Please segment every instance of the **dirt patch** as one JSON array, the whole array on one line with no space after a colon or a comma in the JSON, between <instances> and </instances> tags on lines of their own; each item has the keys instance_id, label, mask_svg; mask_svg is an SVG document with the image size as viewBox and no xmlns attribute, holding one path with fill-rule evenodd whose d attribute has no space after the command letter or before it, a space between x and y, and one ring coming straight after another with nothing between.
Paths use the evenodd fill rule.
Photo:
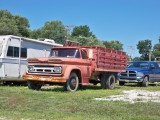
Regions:
<instances>
[{"instance_id":1,"label":"dirt patch","mask_svg":"<svg viewBox=\"0 0 160 120\"><path fill-rule=\"evenodd\" d=\"M123 91L124 94L122 95L116 95L110 96L106 98L95 98L95 100L99 100L114 101L127 101L131 103L144 102L156 102L160 103L160 91L150 92L151 91L141 90L129 90L127 91Z\"/></svg>"}]
</instances>

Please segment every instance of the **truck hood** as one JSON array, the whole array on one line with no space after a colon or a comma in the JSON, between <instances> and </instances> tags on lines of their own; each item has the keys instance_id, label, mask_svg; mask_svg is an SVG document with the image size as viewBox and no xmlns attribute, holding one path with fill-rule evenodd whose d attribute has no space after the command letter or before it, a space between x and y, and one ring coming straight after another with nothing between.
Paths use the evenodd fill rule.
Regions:
<instances>
[{"instance_id":1,"label":"truck hood","mask_svg":"<svg viewBox=\"0 0 160 120\"><path fill-rule=\"evenodd\" d=\"M78 58L66 58L60 57L56 58L48 57L44 57L42 58L31 58L27 59L28 61L28 63L41 63L56 64L73 64L71 65L78 64L89 64L90 63L88 59L86 60Z\"/></svg>"},{"instance_id":2,"label":"truck hood","mask_svg":"<svg viewBox=\"0 0 160 120\"><path fill-rule=\"evenodd\" d=\"M126 68L126 71L135 71L139 72L144 71L148 71L148 69L142 68Z\"/></svg>"}]
</instances>

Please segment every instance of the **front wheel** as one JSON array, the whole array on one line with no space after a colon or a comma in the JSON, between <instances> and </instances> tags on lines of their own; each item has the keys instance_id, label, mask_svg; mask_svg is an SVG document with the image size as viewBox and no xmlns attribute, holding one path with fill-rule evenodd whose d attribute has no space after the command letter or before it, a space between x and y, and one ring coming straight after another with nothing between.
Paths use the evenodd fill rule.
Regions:
<instances>
[{"instance_id":1,"label":"front wheel","mask_svg":"<svg viewBox=\"0 0 160 120\"><path fill-rule=\"evenodd\" d=\"M39 90L42 86L43 85L39 82L35 81L27 81L28 87L30 89L35 90Z\"/></svg>"},{"instance_id":2,"label":"front wheel","mask_svg":"<svg viewBox=\"0 0 160 120\"><path fill-rule=\"evenodd\" d=\"M67 81L64 86L64 89L68 91L76 91L78 89L79 85L79 81L78 77L76 73L72 72L70 75L69 79Z\"/></svg>"},{"instance_id":3,"label":"front wheel","mask_svg":"<svg viewBox=\"0 0 160 120\"><path fill-rule=\"evenodd\" d=\"M148 77L146 76L145 76L142 82L142 87L147 87L149 83Z\"/></svg>"}]
</instances>

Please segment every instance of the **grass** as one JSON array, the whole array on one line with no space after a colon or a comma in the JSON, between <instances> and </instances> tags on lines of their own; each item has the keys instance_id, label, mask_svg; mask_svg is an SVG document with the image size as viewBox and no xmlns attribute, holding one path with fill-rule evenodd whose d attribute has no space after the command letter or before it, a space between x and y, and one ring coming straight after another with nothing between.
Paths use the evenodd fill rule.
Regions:
<instances>
[{"instance_id":1,"label":"grass","mask_svg":"<svg viewBox=\"0 0 160 120\"><path fill-rule=\"evenodd\" d=\"M87 90L79 90L75 92L69 92L63 91L63 87L57 86L50 88L42 88L41 91L35 91L31 90L26 87L22 86L17 87L11 86L13 87L5 86L0 86L0 119L9 120L76 120L104 120L108 119L109 120L126 120L124 119L131 120L160 120L160 104L151 102L145 103L140 103L130 104L129 102L117 101L97 101L93 98L103 98L112 95L117 95L122 94L122 90L130 90L137 89L153 91L160 91L160 84L155 85L151 85L145 88L144 87L140 87L135 84L128 84L124 86L120 86L117 84L115 90L103 90L98 86L87 86Z\"/></svg>"}]
</instances>

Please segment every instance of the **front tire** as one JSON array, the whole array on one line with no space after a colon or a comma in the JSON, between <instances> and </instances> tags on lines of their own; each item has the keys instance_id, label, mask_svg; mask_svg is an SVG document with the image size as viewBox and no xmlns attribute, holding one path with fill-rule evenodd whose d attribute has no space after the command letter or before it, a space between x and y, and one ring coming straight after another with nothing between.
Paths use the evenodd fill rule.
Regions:
<instances>
[{"instance_id":1,"label":"front tire","mask_svg":"<svg viewBox=\"0 0 160 120\"><path fill-rule=\"evenodd\" d=\"M78 77L76 73L72 72L70 75L69 79L67 81L64 86L64 89L68 91L72 91L70 92L75 91L78 89L79 85L79 81Z\"/></svg>"},{"instance_id":2,"label":"front tire","mask_svg":"<svg viewBox=\"0 0 160 120\"><path fill-rule=\"evenodd\" d=\"M149 83L149 80L147 76L145 76L142 82L142 87L147 87Z\"/></svg>"},{"instance_id":3,"label":"front tire","mask_svg":"<svg viewBox=\"0 0 160 120\"><path fill-rule=\"evenodd\" d=\"M39 82L35 81L27 81L28 87L30 89L35 90L39 90L42 86L43 85Z\"/></svg>"}]
</instances>

